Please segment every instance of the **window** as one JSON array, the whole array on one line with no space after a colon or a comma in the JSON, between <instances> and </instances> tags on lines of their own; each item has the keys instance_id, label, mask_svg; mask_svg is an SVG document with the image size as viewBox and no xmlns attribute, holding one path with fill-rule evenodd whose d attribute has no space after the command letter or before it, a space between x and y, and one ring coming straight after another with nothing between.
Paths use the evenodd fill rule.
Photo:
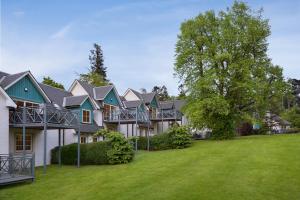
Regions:
<instances>
[{"instance_id":1,"label":"window","mask_svg":"<svg viewBox=\"0 0 300 200\"><path fill-rule=\"evenodd\" d=\"M17 151L23 151L23 135L21 134L16 134L15 149ZM32 151L32 135L30 134L26 134L25 139L25 150L28 151Z\"/></svg>"},{"instance_id":2,"label":"window","mask_svg":"<svg viewBox=\"0 0 300 200\"><path fill-rule=\"evenodd\" d=\"M82 110L82 122L85 123L91 123L91 117L90 114L91 116L91 111L89 110Z\"/></svg>"},{"instance_id":3,"label":"window","mask_svg":"<svg viewBox=\"0 0 300 200\"><path fill-rule=\"evenodd\" d=\"M23 107L38 108L39 106L39 104L29 102L23 101L15 101L15 102L18 108L19 107Z\"/></svg>"},{"instance_id":4,"label":"window","mask_svg":"<svg viewBox=\"0 0 300 200\"><path fill-rule=\"evenodd\" d=\"M80 143L83 144L87 143L87 138L85 136L81 136L80 139Z\"/></svg>"},{"instance_id":5,"label":"window","mask_svg":"<svg viewBox=\"0 0 300 200\"><path fill-rule=\"evenodd\" d=\"M93 142L97 142L97 137L93 137Z\"/></svg>"}]
</instances>

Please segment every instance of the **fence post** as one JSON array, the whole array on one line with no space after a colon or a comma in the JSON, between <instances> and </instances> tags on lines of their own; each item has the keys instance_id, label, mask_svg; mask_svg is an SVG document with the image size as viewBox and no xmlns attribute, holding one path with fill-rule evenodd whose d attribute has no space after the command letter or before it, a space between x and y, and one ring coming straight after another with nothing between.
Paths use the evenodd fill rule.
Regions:
<instances>
[{"instance_id":1,"label":"fence post","mask_svg":"<svg viewBox=\"0 0 300 200\"><path fill-rule=\"evenodd\" d=\"M137 129L138 115L138 107L136 107L136 122L135 131L136 129L135 134L136 138L135 139L135 151L137 151Z\"/></svg>"},{"instance_id":2,"label":"fence post","mask_svg":"<svg viewBox=\"0 0 300 200\"><path fill-rule=\"evenodd\" d=\"M34 181L35 177L35 155L33 152L31 160L31 174L33 178L32 181Z\"/></svg>"}]
</instances>

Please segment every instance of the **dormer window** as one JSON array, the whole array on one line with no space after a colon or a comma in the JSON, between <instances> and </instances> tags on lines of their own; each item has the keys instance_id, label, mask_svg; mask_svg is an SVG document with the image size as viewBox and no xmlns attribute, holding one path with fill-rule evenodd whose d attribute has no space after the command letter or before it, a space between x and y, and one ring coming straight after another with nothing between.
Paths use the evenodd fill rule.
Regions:
<instances>
[{"instance_id":1,"label":"dormer window","mask_svg":"<svg viewBox=\"0 0 300 200\"><path fill-rule=\"evenodd\" d=\"M82 110L82 122L85 123L91 123L91 111L89 110Z\"/></svg>"}]
</instances>

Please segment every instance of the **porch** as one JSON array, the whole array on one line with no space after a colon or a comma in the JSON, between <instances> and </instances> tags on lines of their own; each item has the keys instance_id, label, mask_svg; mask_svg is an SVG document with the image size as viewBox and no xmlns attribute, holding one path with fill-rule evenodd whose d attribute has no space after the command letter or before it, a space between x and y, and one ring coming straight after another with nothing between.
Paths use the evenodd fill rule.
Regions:
<instances>
[{"instance_id":1,"label":"porch","mask_svg":"<svg viewBox=\"0 0 300 200\"><path fill-rule=\"evenodd\" d=\"M27 152L28 145L26 145L26 136L28 135L28 131L36 130L40 130L40 134L42 134L39 141L39 148L35 150L40 156L43 160L44 173L46 172L47 164L47 160L50 156L49 153L50 149L48 144L47 137L48 133L53 134L54 132L58 134L58 143L59 149L61 146L61 130L68 129L73 129L77 132L78 152L78 159L77 166L80 167L80 127L79 112L75 110L71 110L62 108L58 108L51 104L41 104L34 107L19 107L15 109L11 109L9 112L9 122L10 128L15 129L19 129L20 133L22 136L21 146L18 150L20 154L19 157L24 156ZM49 131L54 130L56 131Z\"/></svg>"},{"instance_id":2,"label":"porch","mask_svg":"<svg viewBox=\"0 0 300 200\"><path fill-rule=\"evenodd\" d=\"M34 154L18 155L11 155L13 154L5 155L1 154L0 157L0 186L5 185L11 184L28 181L34 181L35 175L34 170L35 166L34 162L35 158Z\"/></svg>"}]
</instances>

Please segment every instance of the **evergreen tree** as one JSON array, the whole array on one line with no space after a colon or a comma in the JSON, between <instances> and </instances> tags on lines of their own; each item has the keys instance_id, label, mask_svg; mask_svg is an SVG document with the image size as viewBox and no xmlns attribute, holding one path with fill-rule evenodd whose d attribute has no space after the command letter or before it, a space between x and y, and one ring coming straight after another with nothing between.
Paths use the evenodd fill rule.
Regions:
<instances>
[{"instance_id":1,"label":"evergreen tree","mask_svg":"<svg viewBox=\"0 0 300 200\"><path fill-rule=\"evenodd\" d=\"M90 59L90 66L91 72L96 73L103 77L103 80L106 82L108 82L106 71L107 69L104 65L103 51L102 50L100 45L96 43L94 43L94 49L90 50L89 61Z\"/></svg>"},{"instance_id":2,"label":"evergreen tree","mask_svg":"<svg viewBox=\"0 0 300 200\"><path fill-rule=\"evenodd\" d=\"M156 92L158 96L158 98L160 101L164 101L169 100L171 99L168 93L167 87L164 84L162 87L156 86L153 87L152 92Z\"/></svg>"}]
</instances>

